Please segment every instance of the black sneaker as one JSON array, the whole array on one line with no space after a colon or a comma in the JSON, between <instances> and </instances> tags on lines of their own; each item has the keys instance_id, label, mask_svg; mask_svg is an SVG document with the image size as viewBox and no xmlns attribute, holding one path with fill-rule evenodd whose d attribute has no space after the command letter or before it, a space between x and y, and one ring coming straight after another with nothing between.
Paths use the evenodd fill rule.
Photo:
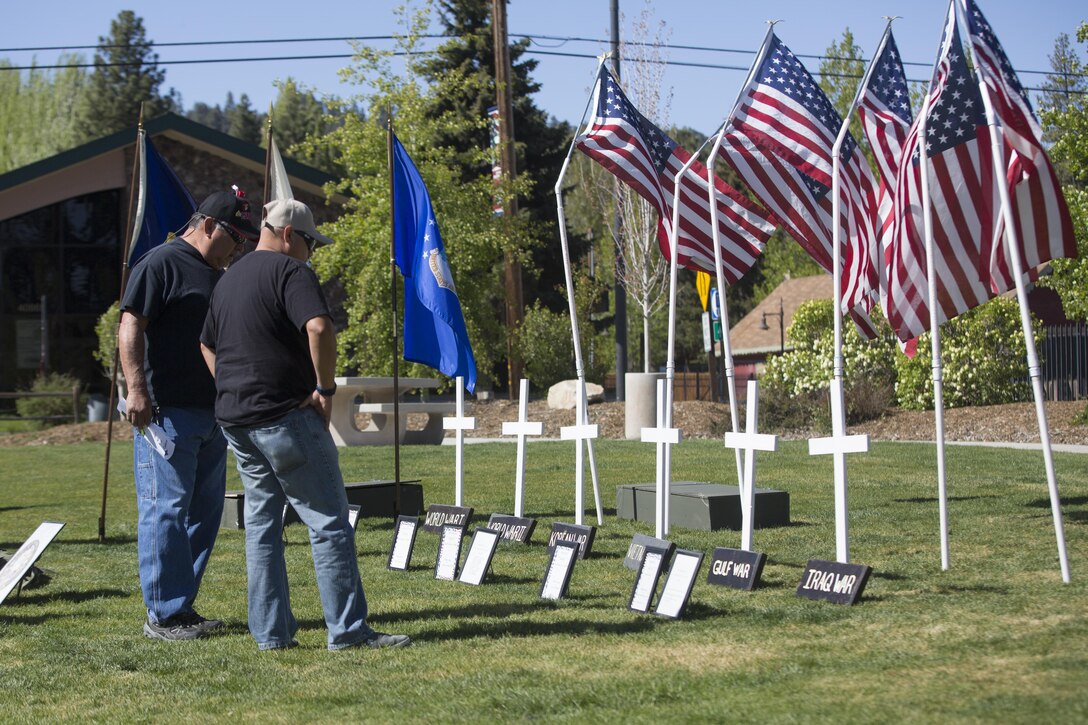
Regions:
<instances>
[{"instance_id":1,"label":"black sneaker","mask_svg":"<svg viewBox=\"0 0 1088 725\"><path fill-rule=\"evenodd\" d=\"M159 623L154 623L148 618L144 625L144 633L146 637L156 640L173 641L182 641L198 639L206 636L206 632L191 624L184 623L178 616Z\"/></svg>"},{"instance_id":2,"label":"black sneaker","mask_svg":"<svg viewBox=\"0 0 1088 725\"><path fill-rule=\"evenodd\" d=\"M374 632L371 636L364 640L362 644L370 649L395 648L410 646L411 642L410 638L405 635L395 635L378 632Z\"/></svg>"},{"instance_id":3,"label":"black sneaker","mask_svg":"<svg viewBox=\"0 0 1088 725\"><path fill-rule=\"evenodd\" d=\"M190 612L181 614L176 616L175 620L187 626L195 628L204 633L209 633L224 626L224 621L215 619L208 619L200 615L195 610Z\"/></svg>"}]
</instances>

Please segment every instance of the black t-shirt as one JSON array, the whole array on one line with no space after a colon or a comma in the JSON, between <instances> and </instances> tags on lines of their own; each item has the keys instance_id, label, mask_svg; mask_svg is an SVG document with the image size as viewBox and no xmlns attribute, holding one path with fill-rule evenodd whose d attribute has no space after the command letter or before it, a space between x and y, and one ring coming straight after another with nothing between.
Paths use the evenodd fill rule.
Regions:
<instances>
[{"instance_id":1,"label":"black t-shirt","mask_svg":"<svg viewBox=\"0 0 1088 725\"><path fill-rule=\"evenodd\" d=\"M214 293L201 336L201 342L216 352L216 418L222 426L255 425L274 420L293 410L312 393L317 383L305 326L311 318L330 315L326 301L315 274L304 263L280 253L257 249L233 263Z\"/></svg>"},{"instance_id":2,"label":"black t-shirt","mask_svg":"<svg viewBox=\"0 0 1088 725\"><path fill-rule=\"evenodd\" d=\"M150 397L154 405L165 406L213 408L216 394L215 385L200 351L199 338L213 289L222 275L221 271L210 266L198 250L183 240L177 239L158 246L143 256L133 269L127 285L121 307L147 317L144 370Z\"/></svg>"}]
</instances>

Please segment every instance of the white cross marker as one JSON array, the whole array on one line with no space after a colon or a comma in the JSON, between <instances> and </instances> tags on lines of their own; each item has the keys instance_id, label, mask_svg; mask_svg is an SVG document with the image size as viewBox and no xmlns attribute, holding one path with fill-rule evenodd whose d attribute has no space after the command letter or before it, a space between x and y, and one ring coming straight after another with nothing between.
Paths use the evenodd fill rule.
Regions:
<instances>
[{"instance_id":1,"label":"white cross marker","mask_svg":"<svg viewBox=\"0 0 1088 725\"><path fill-rule=\"evenodd\" d=\"M726 432L724 446L744 451L744 462L743 485L740 491L742 515L742 533L741 550L752 551L754 520L755 485L756 471L755 450L776 451L777 443L777 436L757 433L758 409L758 384L756 380L748 380L747 385L746 416L745 433Z\"/></svg>"},{"instance_id":2,"label":"white cross marker","mask_svg":"<svg viewBox=\"0 0 1088 725\"><path fill-rule=\"evenodd\" d=\"M869 448L869 435L845 435L845 412L843 392L841 379L835 377L831 382L830 394L831 400L833 433L831 437L809 439L809 455L834 455L834 467L836 534L836 554L838 562L849 563L848 532L846 454L851 453L867 452Z\"/></svg>"},{"instance_id":3,"label":"white cross marker","mask_svg":"<svg viewBox=\"0 0 1088 725\"><path fill-rule=\"evenodd\" d=\"M455 445L455 506L463 506L463 462L464 430L475 430L475 417L464 417L464 391L463 378L459 376L456 379L456 417L443 419L443 430L456 430Z\"/></svg>"},{"instance_id":4,"label":"white cross marker","mask_svg":"<svg viewBox=\"0 0 1088 725\"><path fill-rule=\"evenodd\" d=\"M585 383L579 380L579 398L576 410L576 424L572 426L561 427L560 431L562 440L576 440L576 464L575 523L579 525L583 525L584 513L584 486L583 441L589 442L599 436L598 425L586 423L587 409ZM598 508L598 524L602 514Z\"/></svg>"},{"instance_id":5,"label":"white cross marker","mask_svg":"<svg viewBox=\"0 0 1088 725\"><path fill-rule=\"evenodd\" d=\"M520 385L518 422L502 422L502 435L517 435L517 455L514 516L523 517L523 497L525 462L525 451L526 437L543 435L543 424L539 422L527 422L527 415L529 380L521 378Z\"/></svg>"},{"instance_id":6,"label":"white cross marker","mask_svg":"<svg viewBox=\"0 0 1088 725\"><path fill-rule=\"evenodd\" d=\"M667 399L666 388L667 380L657 380L657 427L645 427L641 429L641 441L656 443L656 484L655 537L662 540L668 533L667 503L671 490L671 468L668 464L667 446L680 444L681 440L681 433L679 429L666 427L666 415Z\"/></svg>"}]
</instances>

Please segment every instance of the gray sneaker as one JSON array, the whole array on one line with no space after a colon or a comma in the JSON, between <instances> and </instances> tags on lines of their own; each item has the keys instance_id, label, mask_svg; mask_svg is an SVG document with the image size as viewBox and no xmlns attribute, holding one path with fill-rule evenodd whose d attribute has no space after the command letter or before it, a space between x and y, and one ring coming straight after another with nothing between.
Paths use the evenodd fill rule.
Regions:
<instances>
[{"instance_id":1,"label":"gray sneaker","mask_svg":"<svg viewBox=\"0 0 1088 725\"><path fill-rule=\"evenodd\" d=\"M193 611L175 616L175 620L187 626L193 627L204 633L209 633L224 626L224 621L215 619L207 619L194 610Z\"/></svg>"},{"instance_id":2,"label":"gray sneaker","mask_svg":"<svg viewBox=\"0 0 1088 725\"><path fill-rule=\"evenodd\" d=\"M361 644L371 649L392 648L406 647L411 645L411 639L405 635L395 635L378 632L374 632L371 636L364 640Z\"/></svg>"},{"instance_id":3,"label":"gray sneaker","mask_svg":"<svg viewBox=\"0 0 1088 725\"><path fill-rule=\"evenodd\" d=\"M154 623L148 618L144 625L144 635L150 639L169 641L182 641L198 639L206 636L206 632L191 624L184 623L177 616L159 623Z\"/></svg>"}]
</instances>

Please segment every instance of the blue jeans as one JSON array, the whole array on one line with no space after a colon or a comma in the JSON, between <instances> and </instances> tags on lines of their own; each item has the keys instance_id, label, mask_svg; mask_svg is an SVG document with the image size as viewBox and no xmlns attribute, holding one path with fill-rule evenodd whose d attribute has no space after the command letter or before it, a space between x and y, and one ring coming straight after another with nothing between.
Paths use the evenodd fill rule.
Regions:
<instances>
[{"instance_id":1,"label":"blue jeans","mask_svg":"<svg viewBox=\"0 0 1088 725\"><path fill-rule=\"evenodd\" d=\"M248 590L248 627L261 650L291 646L298 625L291 611L282 535L282 520L285 503L289 501L309 531L317 583L328 632L328 649L338 649L357 644L374 633L366 623L367 605L357 564L354 533L349 523L346 494L338 463L338 452L321 416L311 408L302 408L264 425L224 427L224 432L237 461L245 492L245 526Z\"/></svg>"},{"instance_id":2,"label":"blue jeans","mask_svg":"<svg viewBox=\"0 0 1088 725\"><path fill-rule=\"evenodd\" d=\"M157 419L176 447L169 461L155 452L145 437L134 432L134 468L138 515L137 543L139 576L149 617L157 624L191 611L220 526L224 503L226 443L211 409L165 407Z\"/></svg>"}]
</instances>

